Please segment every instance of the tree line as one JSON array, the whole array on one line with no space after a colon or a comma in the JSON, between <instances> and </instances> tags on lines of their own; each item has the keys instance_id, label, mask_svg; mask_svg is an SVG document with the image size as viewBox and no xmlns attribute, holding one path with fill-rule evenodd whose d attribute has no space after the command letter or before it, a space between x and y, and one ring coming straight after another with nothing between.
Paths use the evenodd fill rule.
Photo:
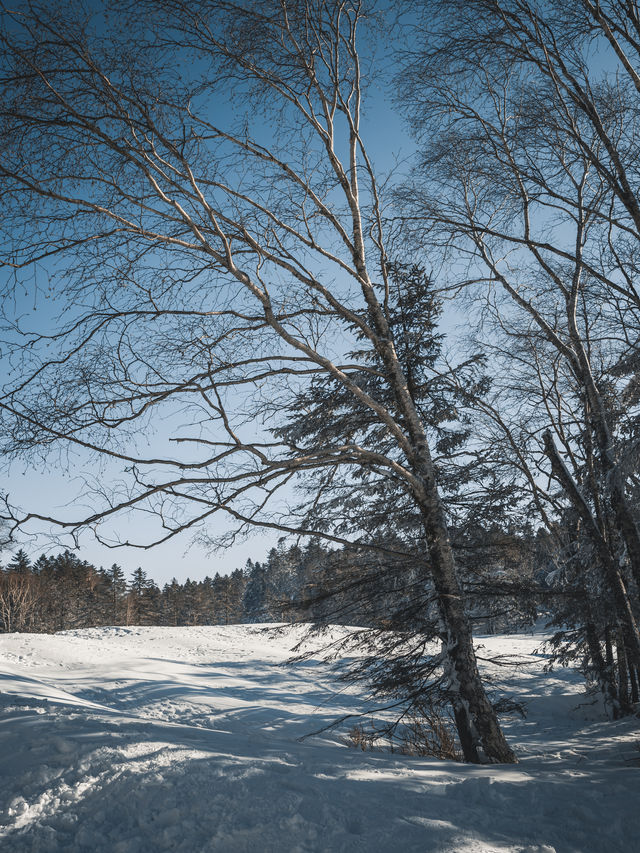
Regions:
<instances>
[{"instance_id":1,"label":"tree line","mask_svg":"<svg viewBox=\"0 0 640 853\"><path fill-rule=\"evenodd\" d=\"M3 632L50 632L109 625L170 625L225 624L242 621L242 604L246 578L243 570L237 570L226 576L216 575L199 582L188 580L181 583L174 579L161 588L140 568L135 569L127 580L124 569L115 563L108 569L98 568L69 550L54 556L40 555L33 563L21 548L2 569L0 576L0 625Z\"/></svg>"},{"instance_id":2,"label":"tree line","mask_svg":"<svg viewBox=\"0 0 640 853\"><path fill-rule=\"evenodd\" d=\"M46 633L83 628L116 625L183 626L252 623L309 622L319 625L342 624L374 629L421 628L422 616L416 608L412 619L408 614L418 576L413 572L399 585L396 571L356 549L330 549L317 539L304 546L288 544L283 540L260 562L249 559L243 568L197 581L174 579L160 587L139 567L127 577L124 569L115 563L108 569L97 567L70 550L54 555L43 554L32 561L22 548L0 569L0 631ZM484 552L485 568L481 584L477 573L465 572L465 585L476 625L480 631L512 630L535 621L544 602L545 578L549 570L543 543L537 542L537 558L531 560L532 539L494 532L495 544ZM355 585L361 586L362 594L354 595ZM494 579L490 590L488 578Z\"/></svg>"}]
</instances>

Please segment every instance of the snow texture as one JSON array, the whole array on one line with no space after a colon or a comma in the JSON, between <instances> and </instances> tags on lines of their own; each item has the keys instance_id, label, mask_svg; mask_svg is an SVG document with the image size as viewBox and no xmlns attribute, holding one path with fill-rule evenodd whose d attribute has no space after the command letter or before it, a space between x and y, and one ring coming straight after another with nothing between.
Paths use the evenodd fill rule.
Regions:
<instances>
[{"instance_id":1,"label":"snow texture","mask_svg":"<svg viewBox=\"0 0 640 853\"><path fill-rule=\"evenodd\" d=\"M541 634L480 638L480 656L509 655L507 666L485 665L492 676L529 707L527 717L503 717L508 737L518 750L519 765L480 767L347 747L344 730L298 740L341 714L363 707L359 696L337 684L331 665L319 657L293 666L282 666L304 629L296 626L275 637L254 626L179 628L114 627L63 632L55 635L0 635L0 850L15 853L136 853L211 851L285 853L408 851L454 853L608 853L640 849L638 720L606 722L576 674L564 668L545 674Z\"/></svg>"}]
</instances>

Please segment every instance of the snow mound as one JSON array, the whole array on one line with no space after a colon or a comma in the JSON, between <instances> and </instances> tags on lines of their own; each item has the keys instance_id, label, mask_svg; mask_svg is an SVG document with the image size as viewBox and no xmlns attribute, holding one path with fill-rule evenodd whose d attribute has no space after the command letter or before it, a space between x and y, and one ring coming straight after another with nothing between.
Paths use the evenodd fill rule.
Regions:
<instances>
[{"instance_id":1,"label":"snow mound","mask_svg":"<svg viewBox=\"0 0 640 853\"><path fill-rule=\"evenodd\" d=\"M528 707L527 717L504 718L506 731L521 758L517 766L484 768L347 748L339 731L299 740L337 717L363 708L363 699L337 682L332 667L319 656L292 666L284 665L305 630L299 625L271 634L256 626L180 628L117 627L69 631L53 635L0 635L0 849L19 853L197 853L201 851L289 853L413 851L447 853L603 853L637 850L640 825L636 803L640 767L636 720L607 723L583 691L581 680L568 669L545 674L540 635L481 638L481 657L503 654L509 663L488 673Z\"/></svg>"}]
</instances>

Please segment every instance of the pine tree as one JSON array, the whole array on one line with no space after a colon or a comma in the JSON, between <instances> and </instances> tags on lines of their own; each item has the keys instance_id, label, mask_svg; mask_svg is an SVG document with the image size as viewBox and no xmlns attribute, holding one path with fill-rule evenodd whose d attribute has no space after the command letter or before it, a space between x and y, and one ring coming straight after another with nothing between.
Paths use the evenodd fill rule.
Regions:
<instances>
[{"instance_id":1,"label":"pine tree","mask_svg":"<svg viewBox=\"0 0 640 853\"><path fill-rule=\"evenodd\" d=\"M109 598L108 617L111 624L116 625L121 624L125 617L125 602L127 586L124 570L119 565L114 563L106 573L109 586Z\"/></svg>"},{"instance_id":2,"label":"pine tree","mask_svg":"<svg viewBox=\"0 0 640 853\"><path fill-rule=\"evenodd\" d=\"M267 604L267 585L266 568L259 562L254 563L249 559L246 564L245 569L246 584L242 602L243 620L249 622L257 622L268 621Z\"/></svg>"},{"instance_id":3,"label":"pine tree","mask_svg":"<svg viewBox=\"0 0 640 853\"><path fill-rule=\"evenodd\" d=\"M21 547L14 555L7 566L7 571L16 573L17 574L28 574L31 569L31 562L25 551Z\"/></svg>"},{"instance_id":4,"label":"pine tree","mask_svg":"<svg viewBox=\"0 0 640 853\"><path fill-rule=\"evenodd\" d=\"M159 615L159 600L160 594L158 588L139 566L133 573L129 588L129 593L127 599L127 624L146 625L154 624Z\"/></svg>"},{"instance_id":5,"label":"pine tree","mask_svg":"<svg viewBox=\"0 0 640 853\"><path fill-rule=\"evenodd\" d=\"M182 624L181 619L183 607L183 588L174 576L170 584L165 584L162 592L163 606L163 623L173 626L177 626Z\"/></svg>"}]
</instances>

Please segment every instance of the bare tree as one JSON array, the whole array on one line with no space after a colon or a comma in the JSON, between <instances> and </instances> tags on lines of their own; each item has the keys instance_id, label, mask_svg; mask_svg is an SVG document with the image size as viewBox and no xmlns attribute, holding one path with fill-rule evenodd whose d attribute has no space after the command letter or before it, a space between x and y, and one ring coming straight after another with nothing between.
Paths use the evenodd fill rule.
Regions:
<instances>
[{"instance_id":1,"label":"bare tree","mask_svg":"<svg viewBox=\"0 0 640 853\"><path fill-rule=\"evenodd\" d=\"M0 573L0 617L4 631L9 632L26 630L39 604L40 598L40 593L36 579L30 574L22 574L12 571Z\"/></svg>"},{"instance_id":2,"label":"bare tree","mask_svg":"<svg viewBox=\"0 0 640 853\"><path fill-rule=\"evenodd\" d=\"M162 526L157 542L226 514L236 523L231 537L253 525L302 534L312 533L277 499L282 488L318 469L373 470L401 485L422 519L424 557L437 594L446 668L456 722L466 760L477 762L514 761L479 677L468 618L464 609L427 432L413 398L388 325L391 305L381 187L364 138L363 85L378 49L371 35L376 20L361 2L244 2L167 0L126 7L106 4L99 14L126 13L126 29L84 17L77 11L32 2L19 12L4 12L0 175L14 249L5 262L19 272L46 264L58 295L73 306L51 333L11 330L21 378L6 389L2 404L6 453L60 446L78 447L121 465L126 482L121 492L103 489L102 502L81 518L49 518L27 513L15 523L52 522L73 533L90 526L100 538L100 524L131 508L154 513ZM389 440L384 452L353 442L348 434L310 451L269 435L281 409L315 376L327 376L366 410ZM163 451L150 455L134 451L136 435L179 411L183 427L161 431ZM375 358L375 366L346 357L357 334ZM373 369L386 394L372 395L362 379ZM323 530L324 538L344 541L337 531ZM231 92L233 115L220 106Z\"/></svg>"},{"instance_id":3,"label":"bare tree","mask_svg":"<svg viewBox=\"0 0 640 853\"><path fill-rule=\"evenodd\" d=\"M581 1L541 4L520 0L445 0L431 5L424 21L422 47L412 55L404 92L405 103L425 144L420 178L407 193L415 219L449 257L454 254L465 271L449 283L479 297L493 334L499 336L504 388L519 408L516 418L501 404L483 411L506 440L507 453L536 501L541 517L559 510L552 489L542 487L541 474L559 487L589 541L615 608L631 658L640 663L637 599L640 586L640 548L636 478L638 458L637 357L640 334L640 301L637 286L639 237L638 73L640 18L635 3Z\"/></svg>"}]
</instances>

